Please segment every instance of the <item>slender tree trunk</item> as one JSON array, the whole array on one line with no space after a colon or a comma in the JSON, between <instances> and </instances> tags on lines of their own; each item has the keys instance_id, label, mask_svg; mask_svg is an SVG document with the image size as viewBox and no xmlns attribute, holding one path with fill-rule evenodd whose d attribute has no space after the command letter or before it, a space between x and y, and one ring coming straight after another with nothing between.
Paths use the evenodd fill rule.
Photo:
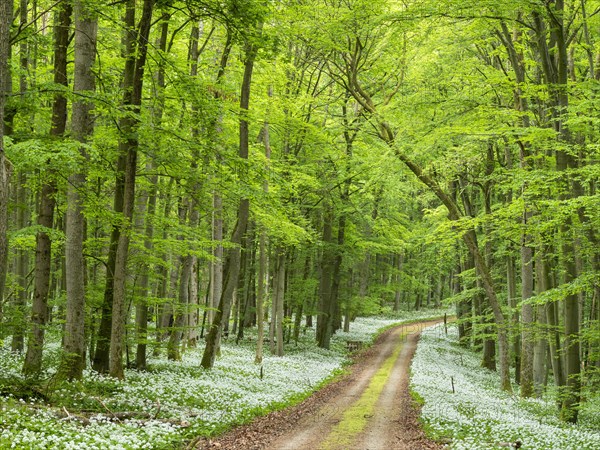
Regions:
<instances>
[{"instance_id":1,"label":"slender tree trunk","mask_svg":"<svg viewBox=\"0 0 600 450\"><path fill-rule=\"evenodd\" d=\"M211 264L211 271L212 275L211 286L212 286L210 299L211 299L208 312L208 320L209 324L213 322L214 316L214 309L221 297L223 288L223 236L223 211L222 198L216 190L213 195L213 226L212 224L214 246L213 253L214 260Z\"/></svg>"},{"instance_id":2,"label":"slender tree trunk","mask_svg":"<svg viewBox=\"0 0 600 450\"><path fill-rule=\"evenodd\" d=\"M81 161L77 171L70 175L67 196L65 262L67 301L62 361L59 370L59 376L68 379L81 379L85 365L85 291L83 245L85 234L85 222L83 214L83 203L82 192L86 182L86 154L85 145L80 146ZM72 123L71 130L73 138L82 143L86 143L93 130L93 103L89 101L90 94L95 91L95 77L91 67L94 65L96 50L97 20L93 9L88 9L86 0L76 0L74 8L75 26L75 47L74 92L79 94L73 104Z\"/></svg>"},{"instance_id":3,"label":"slender tree trunk","mask_svg":"<svg viewBox=\"0 0 600 450\"><path fill-rule=\"evenodd\" d=\"M256 238L255 227L255 223L251 221L248 227L248 233L245 257L245 270L244 285L242 289L245 298L243 311L240 315L239 321L240 323L238 334L238 340L243 338L245 329L255 325L256 321L255 314L256 314L255 277L256 270L255 265L256 256L255 243Z\"/></svg>"},{"instance_id":4,"label":"slender tree trunk","mask_svg":"<svg viewBox=\"0 0 600 450\"><path fill-rule=\"evenodd\" d=\"M551 365L554 379L554 383L559 389L565 385L565 375L561 344L559 329L560 329L558 309L558 302L552 302L544 305L548 327L547 338ZM551 253L551 249L546 246L542 246L539 254L547 256L542 258L541 264L539 268L538 287L540 291L545 291L553 287L551 274L551 270L547 255Z\"/></svg>"},{"instance_id":5,"label":"slender tree trunk","mask_svg":"<svg viewBox=\"0 0 600 450\"><path fill-rule=\"evenodd\" d=\"M238 208L237 222L232 235L231 242L234 246L229 253L224 273L224 286L220 301L207 337L205 349L201 363L202 367L206 369L213 367L224 323L222 321L229 316L230 309L234 291L237 286L241 262L241 250L240 246L248 224L250 203L248 198L241 198ZM244 64L244 71L241 89L240 102L240 108L241 112L240 125L239 157L244 160L248 160L249 146L249 126L247 118L247 113L249 106L252 75L258 47L256 43L247 42L245 51L246 57ZM255 29L260 33L262 29L262 23Z\"/></svg>"},{"instance_id":6,"label":"slender tree trunk","mask_svg":"<svg viewBox=\"0 0 600 450\"><path fill-rule=\"evenodd\" d=\"M198 328L200 304L199 292L201 292L200 283L199 279L200 275L198 267L198 258L194 256L193 260L191 273L191 277L189 285L189 311L187 315L185 342L188 348L196 348L198 339Z\"/></svg>"},{"instance_id":7,"label":"slender tree trunk","mask_svg":"<svg viewBox=\"0 0 600 450\"><path fill-rule=\"evenodd\" d=\"M219 302L223 292L224 258L224 251L223 246L224 232L223 209L222 198L217 189L213 193L213 204L212 221L213 255L214 259L211 263L211 280L210 284L211 288L207 316L207 320L208 324L212 324L214 320L215 310ZM220 61L218 72L216 78L216 84L220 83L225 74L232 45L232 34L228 29L226 41ZM222 115L220 114L214 121L212 125L213 131L215 135L215 143L220 141ZM219 94L215 94L215 98L219 98ZM218 353L218 344L216 350Z\"/></svg>"},{"instance_id":8,"label":"slender tree trunk","mask_svg":"<svg viewBox=\"0 0 600 450\"><path fill-rule=\"evenodd\" d=\"M341 274L344 252L344 247L346 228L346 215L342 212L338 220L338 226L337 247L333 271L330 305L330 319L329 326L330 328L327 333L329 338L341 327L341 314L339 300L340 283L342 278ZM348 200L347 196L342 194L343 202L347 202ZM329 348L329 342L328 342L325 348Z\"/></svg>"},{"instance_id":9,"label":"slender tree trunk","mask_svg":"<svg viewBox=\"0 0 600 450\"><path fill-rule=\"evenodd\" d=\"M8 267L8 224L10 220L8 213L8 204L10 200L12 172L13 168L5 153L4 144L4 137L13 135L14 129L14 121L17 111L16 103L10 100L13 89L13 83L11 71L12 48L10 44L10 27L12 23L13 11L13 2L7 1L0 6L0 27L5 29L0 31L0 158L0 340L12 333L14 337L14 313L9 319L12 323L4 324L3 306L5 302L5 286ZM23 74L27 73L29 60L28 55L28 44L23 40L18 49L22 52L20 60L20 66L22 73L19 77L19 92L25 92L27 88L27 80ZM28 22L27 8L21 11L19 26L25 26ZM19 190L22 186L19 174L15 191ZM25 0L21 0L19 8L22 8ZM12 296L24 295L17 292ZM8 30L7 34L2 34L4 30ZM20 277L17 270L17 282ZM20 254L22 250L16 253Z\"/></svg>"},{"instance_id":10,"label":"slender tree trunk","mask_svg":"<svg viewBox=\"0 0 600 450\"><path fill-rule=\"evenodd\" d=\"M467 309L465 300L462 300L456 303L456 313L458 321L458 335L460 344L468 347L470 343L470 330L469 326L470 320L470 308ZM462 266L460 260L457 265L456 271L453 275L452 286L452 292L454 296L459 295L462 290L462 284L460 275L462 271Z\"/></svg>"},{"instance_id":11,"label":"slender tree trunk","mask_svg":"<svg viewBox=\"0 0 600 450\"><path fill-rule=\"evenodd\" d=\"M26 307L28 295L28 271L29 265L28 250L21 248L16 251L15 262L15 273L18 286L11 302L13 307L11 351L21 353L24 349L24 331L26 327ZM16 196L16 223L17 229L22 229L29 225L28 220L29 211L28 198L29 196L26 187L26 177L24 172L20 172L17 179Z\"/></svg>"},{"instance_id":12,"label":"slender tree trunk","mask_svg":"<svg viewBox=\"0 0 600 450\"><path fill-rule=\"evenodd\" d=\"M161 343L163 339L163 331L169 324L164 322L165 310L169 309L169 304L165 303L167 299L167 294L169 283L169 256L166 252L161 255L162 263L158 269L159 282L157 286L156 295L160 300L160 304L156 305L156 344L154 347L153 355L158 356L160 352ZM169 181L164 190L160 190L164 193L163 218L169 217L172 205L171 194L175 180L173 177ZM163 227L161 235L162 239L166 240L169 235L168 227Z\"/></svg>"},{"instance_id":13,"label":"slender tree trunk","mask_svg":"<svg viewBox=\"0 0 600 450\"><path fill-rule=\"evenodd\" d=\"M522 345L521 352L521 365L520 369L521 393L521 397L526 398L533 395L533 368L534 346L534 336L533 331L534 321L533 306L529 303L525 303L529 298L533 296L533 249L524 242L521 248L521 260L522 268L521 272L522 284L522 301L524 301L521 306L521 341Z\"/></svg>"},{"instance_id":14,"label":"slender tree trunk","mask_svg":"<svg viewBox=\"0 0 600 450\"><path fill-rule=\"evenodd\" d=\"M530 243L532 239L526 231L524 231L521 248L521 275L522 297L521 312L521 343L522 341L521 356L520 378L521 384L521 397L526 398L533 395L533 369L534 347L534 335L533 331L534 321L534 315L533 306L526 301L533 296L533 283L534 279L533 260L533 249ZM526 210L523 214L523 225L526 227L531 214Z\"/></svg>"},{"instance_id":15,"label":"slender tree trunk","mask_svg":"<svg viewBox=\"0 0 600 450\"><path fill-rule=\"evenodd\" d=\"M261 228L259 240L259 258L257 306L257 343L255 359L255 364L261 364L263 357L264 327L264 307L266 298L267 286L267 266L266 243L266 233L264 229Z\"/></svg>"},{"instance_id":16,"label":"slender tree trunk","mask_svg":"<svg viewBox=\"0 0 600 450\"><path fill-rule=\"evenodd\" d=\"M322 241L324 242L324 247L322 252L321 273L319 288L319 297L317 313L317 317L316 336L319 347L324 348L328 348L330 337L328 334L331 330L330 321L333 320L330 315L331 311L332 270L335 257L332 252L331 246L333 245L333 214L332 207L327 205L324 212Z\"/></svg>"},{"instance_id":17,"label":"slender tree trunk","mask_svg":"<svg viewBox=\"0 0 600 450\"><path fill-rule=\"evenodd\" d=\"M275 292L273 301L276 302L276 314L271 320L275 322L276 334L276 352L277 356L283 356L284 352L284 332L283 328L284 324L283 322L284 316L284 305L286 261L286 255L282 248L278 251L276 275L274 282L274 292Z\"/></svg>"},{"instance_id":18,"label":"slender tree trunk","mask_svg":"<svg viewBox=\"0 0 600 450\"><path fill-rule=\"evenodd\" d=\"M277 294L278 279L277 266L278 260L274 256L272 263L273 269L272 267L273 278L272 276L271 302L271 306L269 328L269 342L270 352L275 355L276 337L276 329L277 321L276 323L277 309L278 304L277 299Z\"/></svg>"},{"instance_id":19,"label":"slender tree trunk","mask_svg":"<svg viewBox=\"0 0 600 450\"><path fill-rule=\"evenodd\" d=\"M299 303L297 307L294 324L294 340L298 343L301 327L302 317L305 305L309 302L309 298L303 295L301 299L299 299ZM310 254L307 254L305 260L303 275L303 282L305 283L309 279L311 268L311 259Z\"/></svg>"},{"instance_id":20,"label":"slender tree trunk","mask_svg":"<svg viewBox=\"0 0 600 450\"><path fill-rule=\"evenodd\" d=\"M541 64L550 95L548 100L554 129L561 144L556 152L556 168L559 173L577 168L577 161L571 153L563 150L563 146L572 145L572 137L568 128L569 100L568 77L569 69L568 54L569 36L568 25L564 24L565 8L564 0L544 4L545 11L533 10L534 27ZM567 294L564 300L564 322L565 338L563 350L565 357L565 376L566 388L561 410L561 419L575 423L578 418L578 407L581 399L580 358L580 308L577 294ZM563 283L569 283L576 279L578 275L575 260L578 250L576 246L572 218L568 215L563 221L560 228L563 271ZM561 201L580 196L580 186L579 181L563 177L567 180L562 187ZM544 15L551 17L551 23L545 24Z\"/></svg>"},{"instance_id":21,"label":"slender tree trunk","mask_svg":"<svg viewBox=\"0 0 600 450\"><path fill-rule=\"evenodd\" d=\"M347 285L348 294L347 294L344 314L343 321L343 332L350 332L350 324L353 307L352 301L353 297L353 271L350 269L349 273Z\"/></svg>"},{"instance_id":22,"label":"slender tree trunk","mask_svg":"<svg viewBox=\"0 0 600 450\"><path fill-rule=\"evenodd\" d=\"M267 291L267 269L268 265L267 254L267 236L266 231L262 225L259 231L259 258L257 296L256 303L257 329L257 343L255 359L255 364L261 364L263 357L264 327L264 309ZM270 133L269 124L266 120L263 129L263 141L265 149L265 156L268 166L271 156ZM263 183L263 190L266 195L269 191L269 182L267 177ZM273 90L269 88L269 95Z\"/></svg>"},{"instance_id":23,"label":"slender tree trunk","mask_svg":"<svg viewBox=\"0 0 600 450\"><path fill-rule=\"evenodd\" d=\"M534 395L539 398L543 393L547 378L547 369L546 365L548 350L548 342L546 338L547 332L547 328L546 309L545 305L538 305L536 308L536 317L537 327L535 335L533 362L533 375ZM543 260L541 256L536 253L535 263L536 267L537 291L538 295L544 292L546 285L544 278Z\"/></svg>"},{"instance_id":24,"label":"slender tree trunk","mask_svg":"<svg viewBox=\"0 0 600 450\"><path fill-rule=\"evenodd\" d=\"M136 338L137 342L136 353L136 369L145 371L147 366L148 316L148 303L146 298L149 294L149 273L151 269L150 264L144 263L139 283L139 297L136 303ZM149 180L150 188L146 195L140 195L140 202L144 203L147 197L147 205L140 206L145 210L144 217L139 220L145 220L144 245L146 251L149 255L153 247L154 227L153 221L156 211L158 184L158 176L152 173L155 169L152 156L148 154L148 160L146 164L146 169L150 173ZM159 126L162 120L164 105L165 72L164 65L160 63L155 76L157 90L155 94L157 101L152 116L153 126ZM162 52L166 51L170 15L163 12L160 36L156 45Z\"/></svg>"},{"instance_id":25,"label":"slender tree trunk","mask_svg":"<svg viewBox=\"0 0 600 450\"><path fill-rule=\"evenodd\" d=\"M233 323L231 331L231 334L236 335L236 343L243 338L244 320L244 316L247 309L247 304L249 296L247 294L246 286L249 275L248 271L249 267L248 261L251 253L249 243L248 234L251 234L251 221L247 228L247 235L244 236L242 240L242 250L241 259L240 274L238 280L238 286L236 290L237 301L235 304L233 315Z\"/></svg>"},{"instance_id":26,"label":"slender tree trunk","mask_svg":"<svg viewBox=\"0 0 600 450\"><path fill-rule=\"evenodd\" d=\"M136 358L135 367L139 370L146 370L147 363L146 359L148 310L148 306L146 298L149 294L149 273L150 268L148 264L142 263L140 268L139 283L136 290L135 309ZM144 190L140 195L139 199L136 224L137 230L142 230L144 218L146 219L144 246L149 253L152 248L152 243L153 227L152 223L154 211L150 209L155 206L156 190L153 195ZM153 199L154 205L151 206L150 199ZM150 163L145 166L151 168Z\"/></svg>"},{"instance_id":27,"label":"slender tree trunk","mask_svg":"<svg viewBox=\"0 0 600 450\"><path fill-rule=\"evenodd\" d=\"M136 347L136 358L135 367L139 370L146 370L147 361L146 360L148 309L147 298L149 295L149 276L150 266L143 257L140 266L139 282L136 287L135 298L135 321ZM153 223L156 205L157 181L157 176L152 175L149 179L151 186L149 191L145 188L141 191L138 200L136 216L136 229L144 234L144 241L145 255L150 255L152 248L152 241L154 229ZM153 172L153 166L149 159L146 163L146 171Z\"/></svg>"},{"instance_id":28,"label":"slender tree trunk","mask_svg":"<svg viewBox=\"0 0 600 450\"><path fill-rule=\"evenodd\" d=\"M9 192L12 169L12 165L5 153L4 146L4 126L5 110L7 90L7 82L11 75L8 63L10 50L10 25L12 21L13 9L13 1L4 1L0 3L0 320L2 319L1 308L3 303L8 261L8 212Z\"/></svg>"},{"instance_id":29,"label":"slender tree trunk","mask_svg":"<svg viewBox=\"0 0 600 450\"><path fill-rule=\"evenodd\" d=\"M124 376L122 359L126 318L126 282L127 264L135 195L135 182L137 163L137 151L139 143L135 132L139 119L132 116L125 116L121 121L120 126L123 136L119 145L120 157L124 159L123 188L123 215L116 253L115 263L111 331L109 369L110 376L123 380ZM143 8L138 31L135 26L135 0L127 0L125 22L127 27L125 41L126 56L124 76L124 91L123 106L132 108L134 113L139 113L142 99L143 76L146 58L148 38L151 24L153 0L144 0Z\"/></svg>"},{"instance_id":30,"label":"slender tree trunk","mask_svg":"<svg viewBox=\"0 0 600 450\"><path fill-rule=\"evenodd\" d=\"M178 302L177 306L174 310L174 323L170 335L167 354L169 359L174 360L181 360L180 346L185 324L190 310L189 306L190 300L189 295L193 269L194 269L195 257L190 254L181 257ZM192 229L198 226L199 218L199 211L193 200L187 209L189 209L189 225ZM183 209L180 213L180 223L184 226L186 214ZM197 168L195 163L192 163L192 171ZM179 239L184 240L183 236Z\"/></svg>"},{"instance_id":31,"label":"slender tree trunk","mask_svg":"<svg viewBox=\"0 0 600 450\"><path fill-rule=\"evenodd\" d=\"M31 328L28 340L27 351L23 368L24 373L30 375L39 373L41 369L45 327L48 317L48 298L50 279L50 272L52 260L50 235L44 230L53 228L54 221L55 195L57 190L53 170L48 170L47 179L41 188L38 218L38 225L44 228L36 234L36 246L34 291L31 320ZM65 2L58 6L56 23L54 35L54 84L68 86L67 69L67 54L71 22L72 6L70 2ZM50 135L56 138L62 137L65 131L67 119L67 98L61 94L57 94L54 99Z\"/></svg>"},{"instance_id":32,"label":"slender tree trunk","mask_svg":"<svg viewBox=\"0 0 600 450\"><path fill-rule=\"evenodd\" d=\"M397 267L396 265L395 287L394 306L394 311L399 311L401 307L402 293L401 283L402 281L402 271L404 259L404 255L405 254L401 253L396 256Z\"/></svg>"}]
</instances>

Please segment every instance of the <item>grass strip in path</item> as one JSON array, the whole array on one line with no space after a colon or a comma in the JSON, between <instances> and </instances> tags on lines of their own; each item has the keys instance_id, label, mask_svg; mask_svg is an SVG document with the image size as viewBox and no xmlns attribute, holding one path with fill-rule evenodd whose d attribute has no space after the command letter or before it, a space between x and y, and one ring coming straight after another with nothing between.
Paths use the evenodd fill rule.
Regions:
<instances>
[{"instance_id":1,"label":"grass strip in path","mask_svg":"<svg viewBox=\"0 0 600 450\"><path fill-rule=\"evenodd\" d=\"M364 430L371 416L373 416L376 404L390 376L396 360L397 360L403 348L403 344L399 343L392 353L381 365L370 381L368 386L358 400L349 408L344 413L340 422L335 426L327 437L320 445L320 450L331 450L335 448L349 448L355 437ZM399 340L405 337L410 331L404 331L397 336Z\"/></svg>"}]
</instances>

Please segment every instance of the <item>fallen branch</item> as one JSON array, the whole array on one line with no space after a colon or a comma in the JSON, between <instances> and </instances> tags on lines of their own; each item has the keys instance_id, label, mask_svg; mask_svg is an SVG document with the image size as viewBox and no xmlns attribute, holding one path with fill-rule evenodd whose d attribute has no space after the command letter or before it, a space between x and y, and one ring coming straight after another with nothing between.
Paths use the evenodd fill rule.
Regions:
<instances>
[{"instance_id":1,"label":"fallen branch","mask_svg":"<svg viewBox=\"0 0 600 450\"><path fill-rule=\"evenodd\" d=\"M93 398L101 404L111 416L120 422L120 420L106 405L101 399L96 397L91 397Z\"/></svg>"}]
</instances>

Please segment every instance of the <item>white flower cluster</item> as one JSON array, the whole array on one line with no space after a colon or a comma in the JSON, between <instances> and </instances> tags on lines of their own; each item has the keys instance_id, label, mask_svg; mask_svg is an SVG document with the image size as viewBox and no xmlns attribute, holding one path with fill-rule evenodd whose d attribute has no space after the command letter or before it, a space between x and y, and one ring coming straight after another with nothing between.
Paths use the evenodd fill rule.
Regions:
<instances>
[{"instance_id":1,"label":"white flower cluster","mask_svg":"<svg viewBox=\"0 0 600 450\"><path fill-rule=\"evenodd\" d=\"M126 380L122 382L89 370L85 372L82 384L55 392L53 397L64 403L73 415L80 405L92 405L102 413L91 417L87 426L75 420L61 419L38 402L35 409L12 398L0 398L0 448L35 449L144 449L174 448L189 436L213 434L270 410L285 406L313 391L347 362L346 340L370 342L379 330L403 320L384 318L359 318L351 324L351 332L334 334L329 350L315 348L314 330L308 329L300 336L298 343L292 342L286 345L286 357L271 356L266 345L262 367L254 364L256 332L248 329L246 338L238 344L230 341L222 342L221 355L212 370L203 370L200 364L202 348L186 352L182 361L149 360L150 371L145 372L126 370ZM19 378L22 359L0 347L0 369ZM152 417L159 412L156 420L113 420L106 409L115 412L143 412ZM420 313L422 317L428 317L436 313L429 311ZM419 319L419 315L411 314L405 320Z\"/></svg>"},{"instance_id":2,"label":"white flower cluster","mask_svg":"<svg viewBox=\"0 0 600 450\"><path fill-rule=\"evenodd\" d=\"M566 450L590 450L600 448L600 430L585 424L573 425L560 422L557 417L556 404L552 399L520 399L517 394L512 396L500 390L497 373L481 368L479 356L458 345L458 335L456 326L449 327L447 336L440 324L423 332L412 365L411 389L423 399L422 420L432 437L451 440L450 448L476 450L498 448L498 443L513 443L520 440L523 449ZM585 417L585 408L581 415Z\"/></svg>"}]
</instances>

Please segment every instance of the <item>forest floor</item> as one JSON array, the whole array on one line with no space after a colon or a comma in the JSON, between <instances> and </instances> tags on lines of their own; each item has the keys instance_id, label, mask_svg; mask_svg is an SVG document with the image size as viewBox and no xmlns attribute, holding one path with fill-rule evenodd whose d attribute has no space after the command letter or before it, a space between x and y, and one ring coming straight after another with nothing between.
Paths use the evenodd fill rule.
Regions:
<instances>
[{"instance_id":1,"label":"forest floor","mask_svg":"<svg viewBox=\"0 0 600 450\"><path fill-rule=\"evenodd\" d=\"M427 439L419 423L419 408L409 393L409 370L421 330L438 322L431 321L402 325L391 329L380 335L373 346L356 354L353 363L345 374L296 406L261 417L247 425L238 427L219 437L192 442L188 448L201 449L262 449L285 450L321 449L325 450L392 449L442 449L442 445Z\"/></svg>"}]
</instances>

